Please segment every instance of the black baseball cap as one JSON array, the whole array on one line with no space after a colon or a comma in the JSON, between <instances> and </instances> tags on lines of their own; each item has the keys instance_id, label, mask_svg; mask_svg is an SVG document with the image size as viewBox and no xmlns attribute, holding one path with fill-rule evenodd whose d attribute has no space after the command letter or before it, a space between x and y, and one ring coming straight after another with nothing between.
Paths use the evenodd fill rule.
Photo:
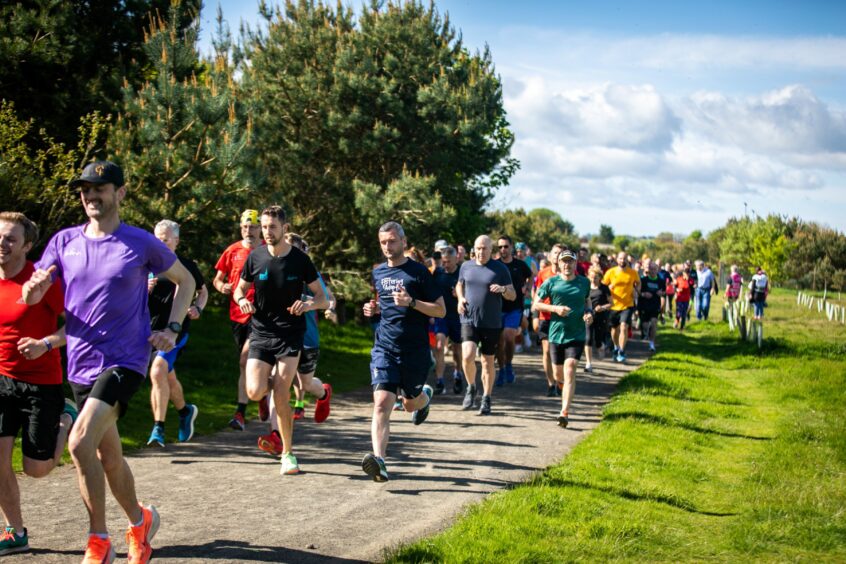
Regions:
<instances>
[{"instance_id":1,"label":"black baseball cap","mask_svg":"<svg viewBox=\"0 0 846 564\"><path fill-rule=\"evenodd\" d=\"M71 182L71 187L77 188L82 183L102 184L113 183L117 189L125 184L123 170L116 164L110 161L94 161L85 166L80 176Z\"/></svg>"}]
</instances>

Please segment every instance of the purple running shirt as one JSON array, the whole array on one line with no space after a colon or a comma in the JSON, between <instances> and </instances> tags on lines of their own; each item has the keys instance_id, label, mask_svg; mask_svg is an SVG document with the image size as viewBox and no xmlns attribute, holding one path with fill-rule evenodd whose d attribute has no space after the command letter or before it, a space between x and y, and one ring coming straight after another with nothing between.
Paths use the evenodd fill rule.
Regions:
<instances>
[{"instance_id":1,"label":"purple running shirt","mask_svg":"<svg viewBox=\"0 0 846 564\"><path fill-rule=\"evenodd\" d=\"M115 232L102 238L90 238L84 234L84 226L77 226L62 230L53 236L47 245L37 267L43 269L56 265L55 279L61 279L65 290L66 325L69 381L86 386L93 385L99 374L111 367L123 367L145 375L151 349L148 339L151 333L147 299L147 282L150 271L155 275L170 268L176 260L175 254L149 232L121 223Z\"/></svg>"}]
</instances>

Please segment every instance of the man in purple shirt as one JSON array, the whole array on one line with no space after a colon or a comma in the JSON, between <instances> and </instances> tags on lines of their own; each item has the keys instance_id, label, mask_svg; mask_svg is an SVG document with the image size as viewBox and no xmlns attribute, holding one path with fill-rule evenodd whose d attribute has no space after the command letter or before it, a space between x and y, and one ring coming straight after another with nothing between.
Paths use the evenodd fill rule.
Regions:
<instances>
[{"instance_id":1,"label":"man in purple shirt","mask_svg":"<svg viewBox=\"0 0 846 564\"><path fill-rule=\"evenodd\" d=\"M49 242L32 276L22 289L24 301L30 305L39 302L54 281L60 278L65 288L68 377L81 412L72 430L69 448L78 472L81 493L89 513L90 525L85 561L112 561L115 553L106 528L105 479L131 523L126 536L130 562L148 562L152 552L150 542L158 529L159 518L154 506L142 506L137 500L132 473L122 454L116 421L125 413L128 403L143 381L149 361L150 345L165 352L172 349L195 290L193 277L170 250L150 233L122 223L119 217L119 205L127 192L121 168L108 160L88 164L72 185L78 189L89 223L59 231ZM150 272L163 275L178 286L166 330L151 333L147 301L147 280Z\"/></svg>"}]
</instances>

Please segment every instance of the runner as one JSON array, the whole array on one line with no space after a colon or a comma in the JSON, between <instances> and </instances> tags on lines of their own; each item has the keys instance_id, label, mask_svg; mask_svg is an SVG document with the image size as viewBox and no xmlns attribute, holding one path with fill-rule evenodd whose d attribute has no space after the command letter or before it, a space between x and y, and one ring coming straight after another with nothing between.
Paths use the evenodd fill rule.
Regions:
<instances>
[{"instance_id":1,"label":"runner","mask_svg":"<svg viewBox=\"0 0 846 564\"><path fill-rule=\"evenodd\" d=\"M674 284L676 305L676 318L674 326L683 332L686 322L689 318L689 306L691 294L691 290L690 271L686 268L682 267L676 275Z\"/></svg>"},{"instance_id":2,"label":"runner","mask_svg":"<svg viewBox=\"0 0 846 564\"><path fill-rule=\"evenodd\" d=\"M763 268L758 267L749 284L750 296L750 301L754 307L754 319L759 320L763 318L766 301L768 295L769 289L768 277Z\"/></svg>"},{"instance_id":3,"label":"runner","mask_svg":"<svg viewBox=\"0 0 846 564\"><path fill-rule=\"evenodd\" d=\"M531 285L534 274L524 260L516 259L512 254L513 241L508 235L501 235L498 240L497 244L500 256L498 261L504 265L510 274L512 285L517 295L512 299L502 296L502 330L497 355L499 369L496 376L495 386L501 386L505 383L514 383L515 377L512 363L515 350L515 341L521 334L521 327L523 312L523 299ZM523 253L527 247L522 244Z\"/></svg>"},{"instance_id":4,"label":"runner","mask_svg":"<svg viewBox=\"0 0 846 564\"><path fill-rule=\"evenodd\" d=\"M261 214L261 228L265 244L250 253L241 272L241 279L233 293L233 297L243 313L252 315L247 368L247 396L256 401L266 396L273 367L277 370L271 381L278 425L282 436L282 454L281 475L299 474L298 462L292 452L293 434L293 415L290 404L290 391L303 345L306 323L303 314L318 309L326 309L329 305L318 278L317 270L308 255L291 245L284 237L289 228L284 210L276 204L264 209ZM316 412L325 410L328 416L328 403L331 397L331 388L321 385L323 392L319 397ZM304 283L315 297L302 301ZM246 297L250 287L254 288L255 304Z\"/></svg>"},{"instance_id":5,"label":"runner","mask_svg":"<svg viewBox=\"0 0 846 564\"><path fill-rule=\"evenodd\" d=\"M454 365L453 378L453 391L456 395L461 393L464 376L461 363L461 325L457 307L457 300L455 287L458 281L459 271L457 263L457 254L456 249L448 245L439 249L442 255L442 267L435 272L434 278L443 298L447 314L442 318L434 318L434 329L436 336L436 346L434 350L435 358L436 380L435 394L441 394L445 392L444 373L446 365L445 350L448 342L451 350Z\"/></svg>"},{"instance_id":6,"label":"runner","mask_svg":"<svg viewBox=\"0 0 846 564\"><path fill-rule=\"evenodd\" d=\"M371 427L372 452L365 455L362 461L362 468L376 483L389 480L385 459L390 436L390 418L399 390L403 390L403 404L406 411L411 411L413 425L420 425L428 417L433 389L425 384L431 362L427 336L429 317L442 318L446 312L444 301L433 278L423 265L407 258L403 252L406 242L404 230L398 222L390 221L380 226L378 234L381 251L387 260L373 270L373 284L377 292L377 299L364 304L363 311L366 317L382 314L371 353L371 377L374 405Z\"/></svg>"},{"instance_id":7,"label":"runner","mask_svg":"<svg viewBox=\"0 0 846 564\"><path fill-rule=\"evenodd\" d=\"M716 278L710 268L700 259L695 262L697 271L696 302L696 310L697 320L703 320L707 321L710 307L711 295L717 292Z\"/></svg>"},{"instance_id":8,"label":"runner","mask_svg":"<svg viewBox=\"0 0 846 564\"><path fill-rule=\"evenodd\" d=\"M663 281L658 276L658 265L651 261L646 261L646 271L640 282L640 291L638 303L638 308L642 330L648 342L650 351L655 352L656 348L656 341L658 317L663 309L663 303L665 292Z\"/></svg>"},{"instance_id":9,"label":"runner","mask_svg":"<svg viewBox=\"0 0 846 564\"><path fill-rule=\"evenodd\" d=\"M142 383L149 362L150 344L166 353L173 348L195 290L194 279L172 252L149 232L121 223L119 216L119 206L127 192L121 168L107 160L89 163L72 185L79 188L82 206L89 219L87 224L62 230L50 240L31 278L22 288L23 300L30 306L43 300L55 278L64 285L67 316L68 375L80 412L69 439L70 451L78 472L80 489L91 520L85 562L113 561L115 555L106 526L105 485L106 479L115 498L129 519L130 525L126 535L130 562L147 562L152 554L151 541L160 526L156 508L138 504L132 473L123 455L116 421L125 414L130 400ZM149 271L156 275L163 272L177 287L167 329L151 334L149 314L147 308L147 280Z\"/></svg>"},{"instance_id":10,"label":"runner","mask_svg":"<svg viewBox=\"0 0 846 564\"><path fill-rule=\"evenodd\" d=\"M479 411L479 415L489 415L491 411L491 396L494 384L494 356L500 341L503 317L502 312L503 301L509 299L514 300L517 295L514 289L508 269L499 261L491 260L492 250L492 240L486 234L476 238L473 249L475 258L464 263L459 270L459 283L455 286L458 302L457 306L462 326L462 360L467 385L462 407L465 410L473 409L476 395L476 371L475 362L478 343L482 357L481 370L483 393Z\"/></svg>"},{"instance_id":11,"label":"runner","mask_svg":"<svg viewBox=\"0 0 846 564\"><path fill-rule=\"evenodd\" d=\"M232 333L239 353L239 374L236 410L228 425L235 430L243 431L246 425L245 417L248 400L246 389L246 367L249 348L250 322L250 314L244 313L233 298L233 291L239 282L243 266L251 251L261 244L261 230L257 210L246 209L242 214L240 220L241 240L232 244L223 252L216 265L216 275L212 284L218 292L230 297L229 306ZM259 401L260 420L266 421L269 416L266 397ZM246 295L247 300L253 301L254 290L250 288Z\"/></svg>"},{"instance_id":12,"label":"runner","mask_svg":"<svg viewBox=\"0 0 846 564\"><path fill-rule=\"evenodd\" d=\"M59 284L51 286L41 303L28 308L20 299L23 285L34 272L34 264L25 258L38 237L37 226L22 213L3 211L0 215L0 307L0 504L6 527L0 537L0 556L29 551L28 532L23 522L19 486L11 463L16 436L21 431L22 468L25 474L35 478L46 476L60 461L76 412L72 403L63 398L61 361L58 348L65 343L64 329L57 331L58 316L64 312L62 288Z\"/></svg>"},{"instance_id":13,"label":"runner","mask_svg":"<svg viewBox=\"0 0 846 564\"><path fill-rule=\"evenodd\" d=\"M547 397L554 397L560 394L561 391L556 382L553 372L552 364L549 351L549 343L548 338L551 313L544 311L539 311L535 308L531 308L538 314L538 325L536 331L541 344L543 369L547 380ZM540 270L538 275L535 280L533 291L533 298L537 292L544 282L559 273L558 266L558 259L563 248L561 244L554 244L549 252L549 264Z\"/></svg>"},{"instance_id":14,"label":"runner","mask_svg":"<svg viewBox=\"0 0 846 564\"><path fill-rule=\"evenodd\" d=\"M590 298L594 316L593 321L588 328L585 352L586 361L585 372L592 372L593 348L597 349L601 359L605 357L609 315L612 303L610 288L602 283L603 274L601 268L597 265L588 268L588 278L591 284L590 289Z\"/></svg>"},{"instance_id":15,"label":"runner","mask_svg":"<svg viewBox=\"0 0 846 564\"><path fill-rule=\"evenodd\" d=\"M167 353L160 351L156 353L150 366L150 376L151 388L150 398L154 423L147 445L165 446L165 424L168 402L172 402L179 415L178 440L185 443L193 437L195 421L198 413L196 405L186 403L182 386L176 375L174 367L176 360L184 349L188 340L191 321L199 318L208 299L208 293L203 276L195 262L181 255L176 255L180 262L193 276L197 290L195 301L188 310L188 314L182 322L182 330L177 338L175 347ZM151 319L151 327L153 331L160 331L166 328L169 317L176 288L163 274L156 277L151 275L148 281L148 303ZM175 253L179 242L180 225L170 220L162 220L154 228L154 235Z\"/></svg>"},{"instance_id":16,"label":"runner","mask_svg":"<svg viewBox=\"0 0 846 564\"><path fill-rule=\"evenodd\" d=\"M304 418L305 408L305 396L306 390L317 398L325 398L317 401L314 414L314 422L321 423L327 419L330 413L331 385L323 382L314 376L319 356L319 336L317 311L304 313L306 328L303 340L303 348L297 364L297 376L294 382L295 398L293 416L293 420L300 420ZM258 448L273 455L281 455L283 451L276 410L273 402L270 401L270 412L271 432L258 438ZM323 290L329 305L324 314L329 320L335 316L335 299L318 271L318 280ZM285 239L294 247L308 254L308 246L300 235L292 233L286 233ZM313 296L305 284L303 292L310 300Z\"/></svg>"},{"instance_id":17,"label":"runner","mask_svg":"<svg viewBox=\"0 0 846 564\"><path fill-rule=\"evenodd\" d=\"M635 292L639 289L640 281L635 270L630 267L627 254L621 250L616 256L617 266L606 271L602 282L610 288L612 296L612 305L610 319L612 341L614 346L615 360L621 363L626 361L625 351L635 306L634 300Z\"/></svg>"},{"instance_id":18,"label":"runner","mask_svg":"<svg viewBox=\"0 0 846 564\"><path fill-rule=\"evenodd\" d=\"M551 313L549 337L553 369L556 381L563 382L562 407L557 420L560 427L566 428L569 422L569 411L575 391L575 370L585 346L586 325L592 322L592 313L590 297L590 284L586 278L576 274L576 266L577 254L565 248L560 254L558 261L560 273L546 281L540 288L535 297L533 308ZM549 299L550 303L544 303L544 299Z\"/></svg>"}]
</instances>

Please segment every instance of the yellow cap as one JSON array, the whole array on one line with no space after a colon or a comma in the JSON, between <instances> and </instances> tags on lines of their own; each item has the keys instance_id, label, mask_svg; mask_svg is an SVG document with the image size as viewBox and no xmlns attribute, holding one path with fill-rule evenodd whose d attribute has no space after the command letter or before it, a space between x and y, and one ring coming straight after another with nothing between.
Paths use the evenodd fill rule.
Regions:
<instances>
[{"instance_id":1,"label":"yellow cap","mask_svg":"<svg viewBox=\"0 0 846 564\"><path fill-rule=\"evenodd\" d=\"M241 215L240 222L243 226L243 224L249 224L258 225L259 223L258 214L257 210L251 209L246 209Z\"/></svg>"}]
</instances>

